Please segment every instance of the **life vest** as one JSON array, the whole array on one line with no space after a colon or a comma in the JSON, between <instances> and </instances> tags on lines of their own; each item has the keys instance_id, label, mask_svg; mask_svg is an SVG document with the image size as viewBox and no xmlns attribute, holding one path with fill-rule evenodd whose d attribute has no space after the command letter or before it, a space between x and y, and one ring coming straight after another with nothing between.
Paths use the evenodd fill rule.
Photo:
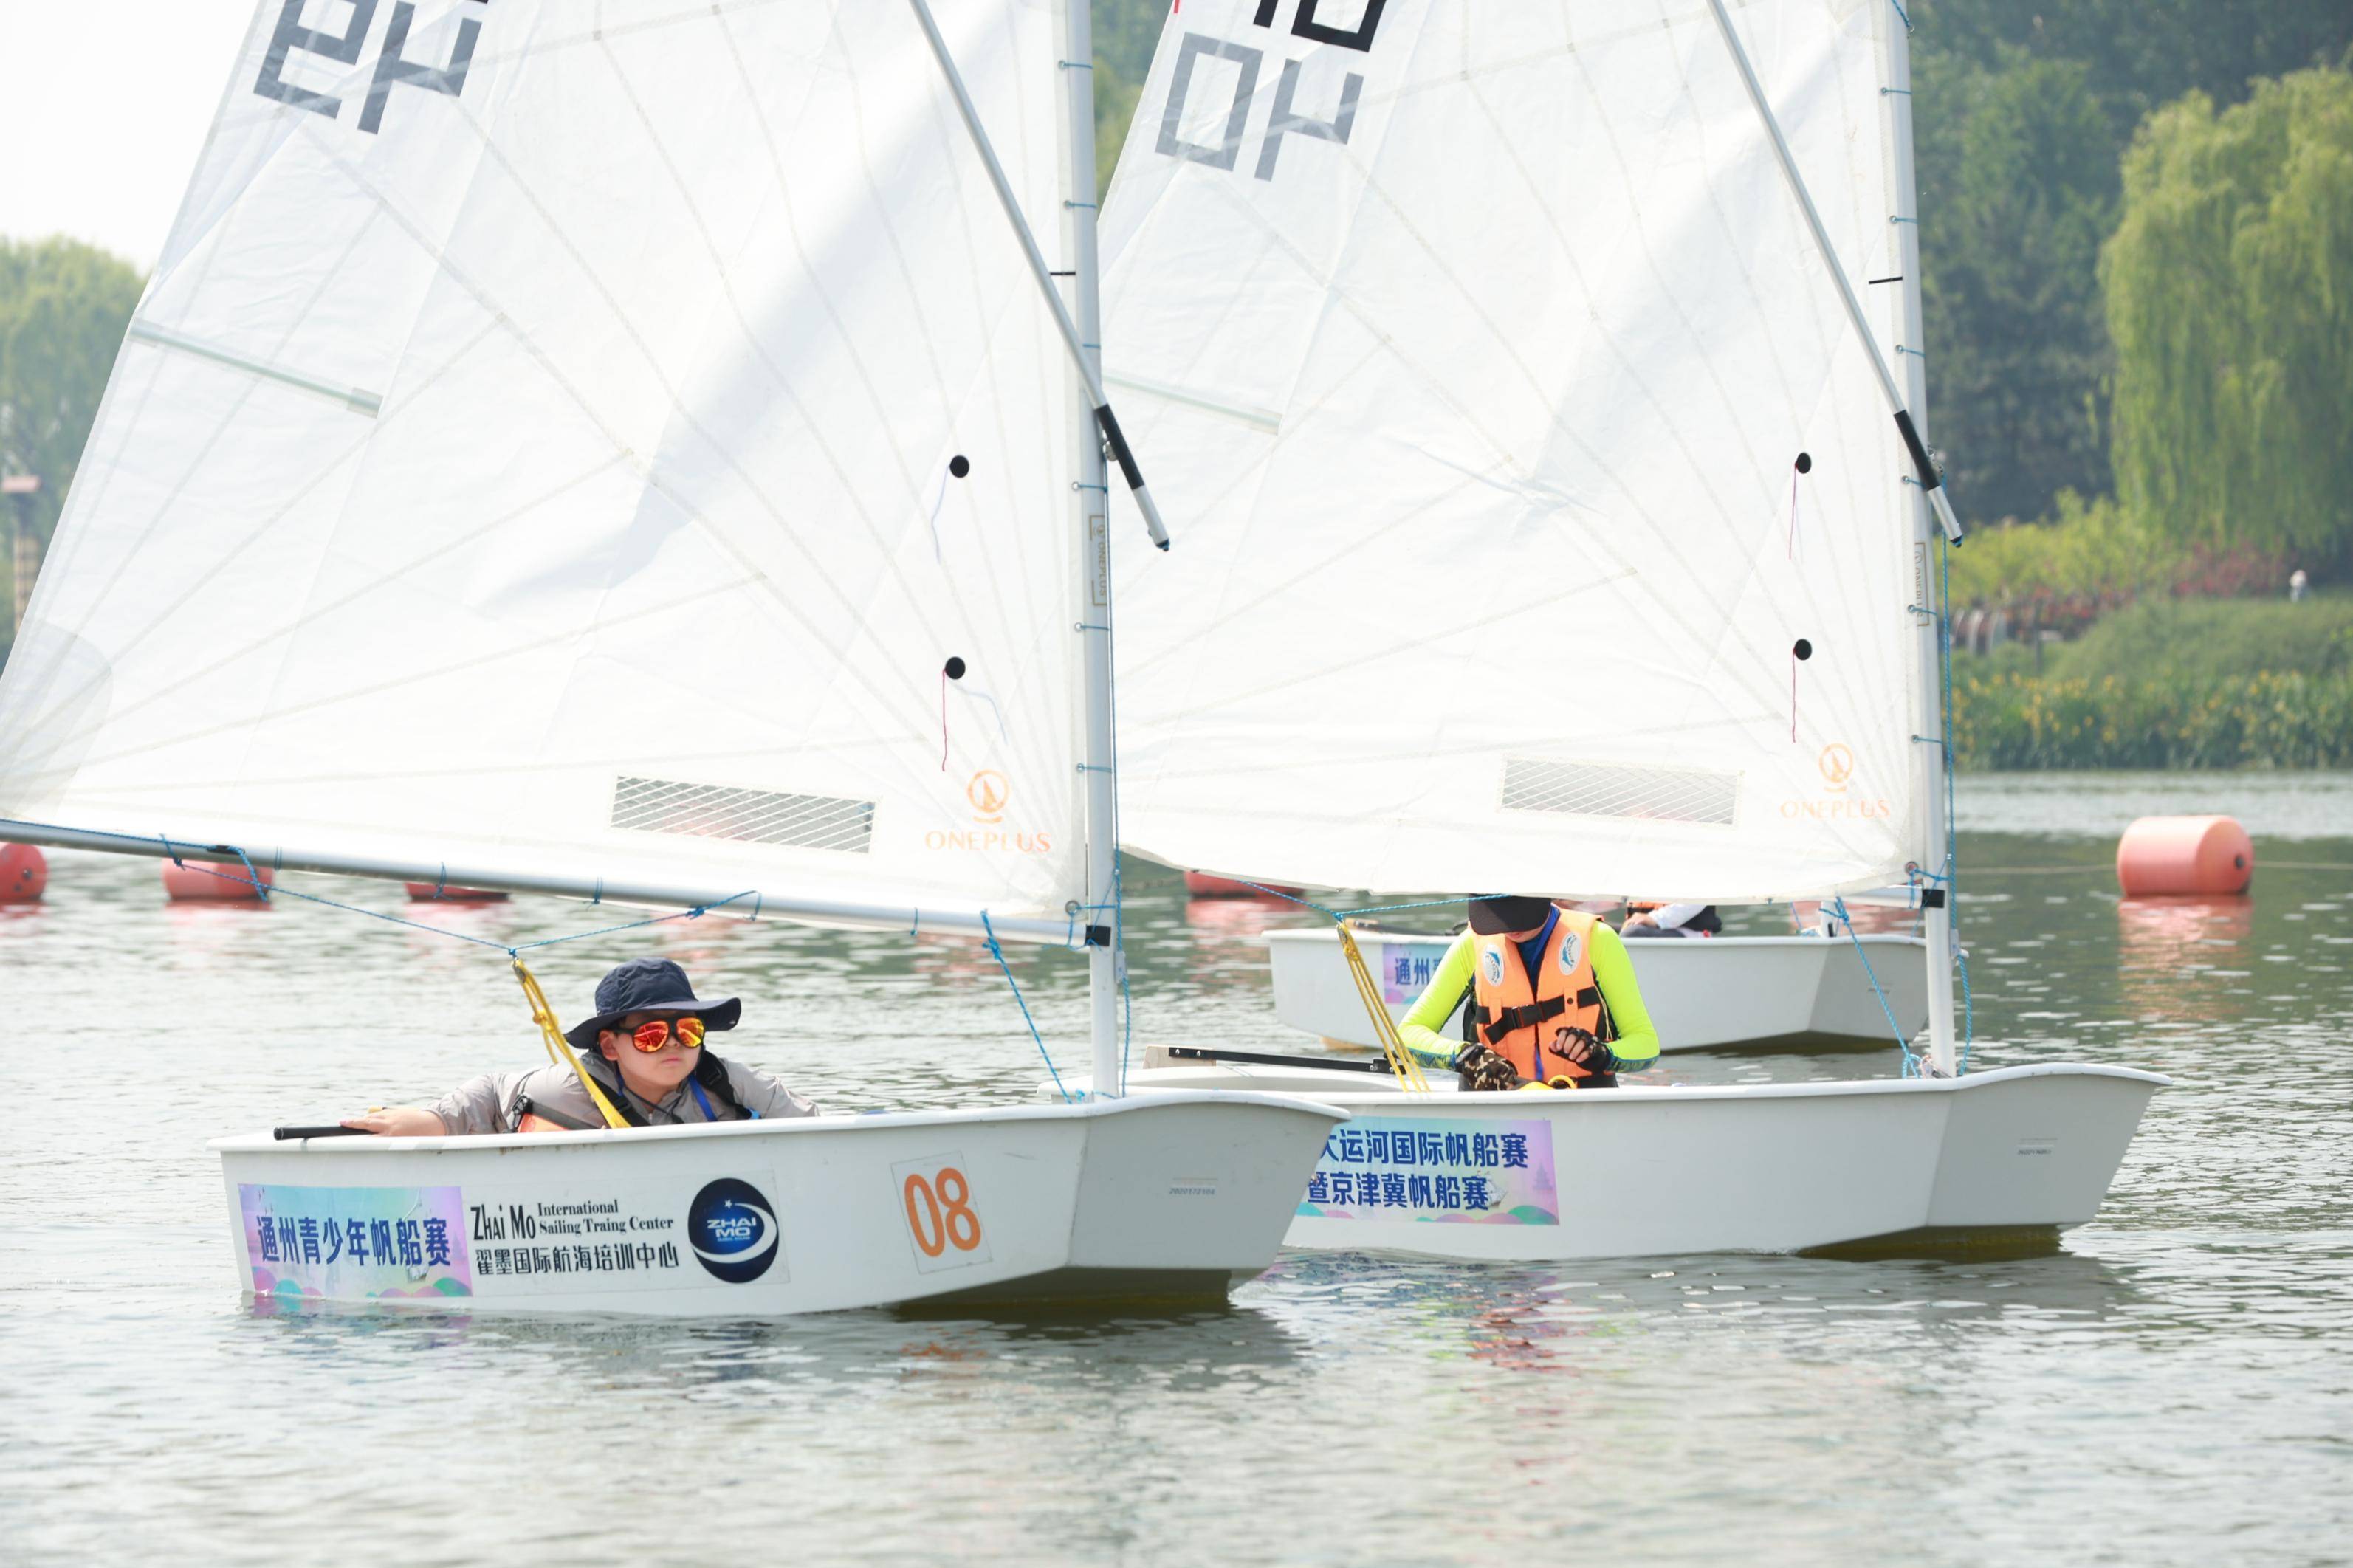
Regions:
<instances>
[{"instance_id":1,"label":"life vest","mask_svg":"<svg viewBox=\"0 0 2353 1568\"><path fill-rule=\"evenodd\" d=\"M1586 1029L1605 1042L1615 1035L1591 966L1592 933L1599 921L1594 916L1562 910L1556 912L1535 977L1525 972L1517 944L1507 935L1473 935L1474 979L1470 1019L1475 1038L1506 1058L1523 1078L1538 1082L1570 1072L1566 1062L1542 1055L1542 1046L1563 1027Z\"/></svg>"},{"instance_id":2,"label":"life vest","mask_svg":"<svg viewBox=\"0 0 2353 1568\"><path fill-rule=\"evenodd\" d=\"M742 1105L734 1096L724 1063L706 1049L687 1083L707 1121L759 1120L757 1113ZM584 1120L568 1111L539 1104L525 1095L516 1102L517 1131L523 1132L605 1130L601 1119ZM596 1084L630 1127L652 1126L638 1109L635 1098L600 1073L595 1073Z\"/></svg>"}]
</instances>

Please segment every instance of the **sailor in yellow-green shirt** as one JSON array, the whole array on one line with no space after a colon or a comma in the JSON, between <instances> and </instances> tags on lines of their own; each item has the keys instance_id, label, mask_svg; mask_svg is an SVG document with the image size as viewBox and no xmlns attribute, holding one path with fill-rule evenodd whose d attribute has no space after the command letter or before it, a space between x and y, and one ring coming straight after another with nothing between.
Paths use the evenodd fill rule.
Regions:
<instances>
[{"instance_id":1,"label":"sailor in yellow-green shirt","mask_svg":"<svg viewBox=\"0 0 2353 1568\"><path fill-rule=\"evenodd\" d=\"M1419 1062L1460 1071L1465 1089L1615 1088L1619 1072L1645 1070L1655 1064L1660 1043L1643 1004L1629 956L1618 934L1596 917L1561 909L1541 897L1501 897L1472 900L1468 928L1449 949L1429 985L1399 1024L1402 1044ZM1467 1005L1470 1043L1451 1042L1439 1033L1460 1004Z\"/></svg>"}]
</instances>

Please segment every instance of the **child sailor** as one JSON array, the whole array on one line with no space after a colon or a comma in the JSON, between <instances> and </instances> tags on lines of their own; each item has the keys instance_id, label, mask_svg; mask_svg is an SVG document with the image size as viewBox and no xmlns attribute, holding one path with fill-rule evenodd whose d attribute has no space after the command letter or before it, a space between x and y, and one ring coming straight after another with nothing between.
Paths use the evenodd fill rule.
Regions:
<instances>
[{"instance_id":1,"label":"child sailor","mask_svg":"<svg viewBox=\"0 0 2353 1568\"><path fill-rule=\"evenodd\" d=\"M1641 999L1630 959L1617 932L1594 916L1565 910L1536 897L1501 897L1472 900L1468 927L1449 949L1427 988L1398 1025L1402 1044L1419 1062L1457 1069L1465 1089L1614 1088L1619 1071L1641 1071L1655 1064L1660 1044ZM1437 1031L1464 1004L1467 1043L1458 1047Z\"/></svg>"},{"instance_id":2,"label":"child sailor","mask_svg":"<svg viewBox=\"0 0 2353 1568\"><path fill-rule=\"evenodd\" d=\"M733 1029L741 1016L740 999L698 1000L681 965L667 960L639 957L611 970L596 987L596 1015L565 1033L590 1082L565 1064L480 1075L426 1106L381 1107L342 1121L346 1128L388 1136L423 1136L600 1129L608 1125L600 1100L631 1127L813 1115L817 1108L769 1073L720 1058L703 1047L708 1031Z\"/></svg>"}]
</instances>

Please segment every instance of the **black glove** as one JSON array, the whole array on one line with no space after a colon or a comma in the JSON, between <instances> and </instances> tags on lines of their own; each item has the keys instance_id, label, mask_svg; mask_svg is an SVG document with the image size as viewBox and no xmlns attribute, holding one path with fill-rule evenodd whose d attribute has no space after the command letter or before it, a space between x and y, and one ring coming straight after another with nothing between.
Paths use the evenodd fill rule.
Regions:
<instances>
[{"instance_id":1,"label":"black glove","mask_svg":"<svg viewBox=\"0 0 2353 1568\"><path fill-rule=\"evenodd\" d=\"M1550 1060L1562 1064L1567 1077L1578 1079L1610 1077L1620 1065L1613 1053L1590 1032L1578 1027L1564 1026L1555 1030L1552 1040L1545 1047L1544 1055Z\"/></svg>"}]
</instances>

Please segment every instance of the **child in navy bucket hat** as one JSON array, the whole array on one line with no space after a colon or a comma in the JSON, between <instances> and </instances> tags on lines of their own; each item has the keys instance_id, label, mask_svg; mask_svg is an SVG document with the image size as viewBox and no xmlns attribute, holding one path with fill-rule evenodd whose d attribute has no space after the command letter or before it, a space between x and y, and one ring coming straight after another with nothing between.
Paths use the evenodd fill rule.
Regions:
<instances>
[{"instance_id":1,"label":"child in navy bucket hat","mask_svg":"<svg viewBox=\"0 0 2353 1568\"><path fill-rule=\"evenodd\" d=\"M343 1120L346 1128L382 1135L423 1136L598 1130L607 1127L606 1105L628 1127L649 1127L816 1114L815 1107L770 1073L718 1058L705 1044L709 1033L733 1029L742 1017L740 998L699 998L682 967L670 960L638 957L610 970L596 988L594 1014L565 1033L579 1062L479 1076L427 1105L380 1108Z\"/></svg>"}]
</instances>

